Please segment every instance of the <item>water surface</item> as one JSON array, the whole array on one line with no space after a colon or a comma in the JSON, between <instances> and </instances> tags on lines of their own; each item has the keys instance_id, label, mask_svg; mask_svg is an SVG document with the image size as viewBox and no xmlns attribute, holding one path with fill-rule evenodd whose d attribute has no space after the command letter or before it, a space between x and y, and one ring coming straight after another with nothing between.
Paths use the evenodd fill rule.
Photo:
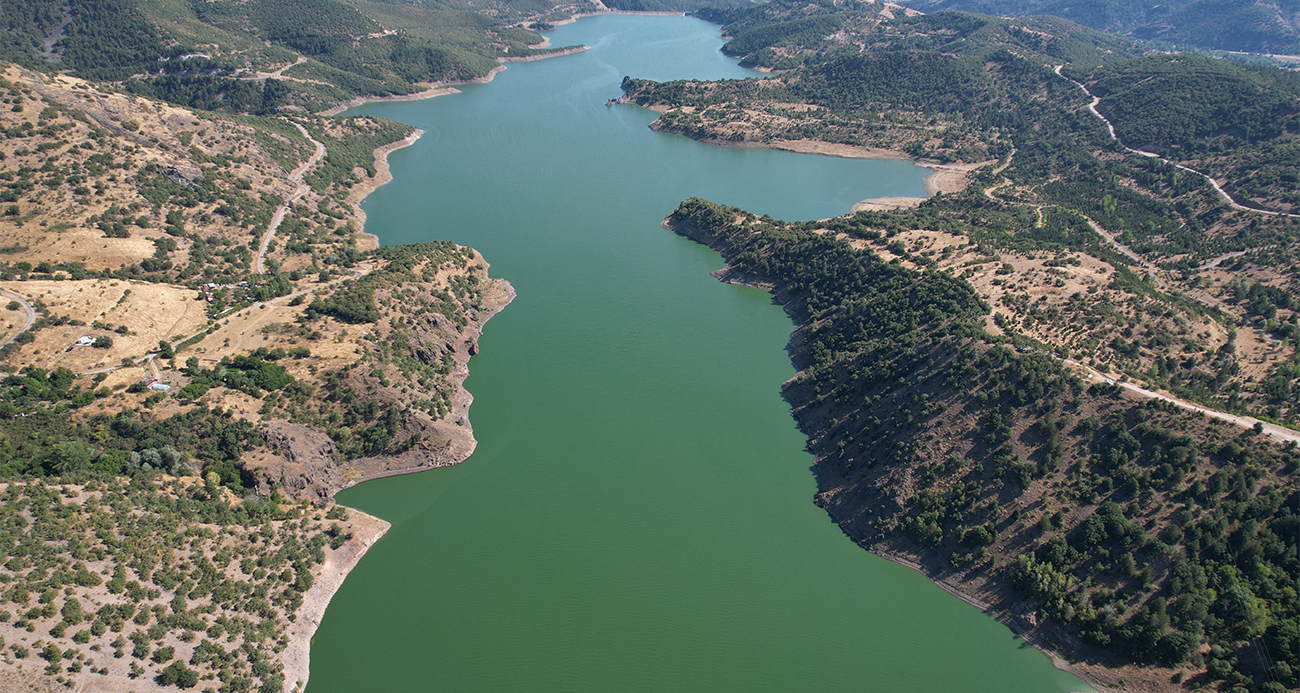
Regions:
<instances>
[{"instance_id":1,"label":"water surface","mask_svg":"<svg viewBox=\"0 0 1300 693\"><path fill-rule=\"evenodd\" d=\"M720 284L707 273L722 266L717 254L657 226L683 198L697 196L786 219L828 218L867 196L920 195L924 171L906 162L846 160L763 150L713 147L646 129L655 115L633 106L607 107L625 74L656 79L754 77L718 52L717 27L689 18L603 16L560 27L551 36L554 45L588 44L584 54L512 66L489 85L466 87L461 95L358 109L423 128L423 140L391 157L395 181L367 199L368 228L388 244L447 239L476 247L518 291L518 299L488 325L468 383L479 450L461 466L362 484L337 499L389 520L394 527L350 576L329 608L312 648L311 693L366 691L774 691L827 690L1040 693L1087 689L1000 625L911 572L856 548L814 503L810 460L778 389L794 373L784 350L792 324L762 291Z\"/></svg>"}]
</instances>

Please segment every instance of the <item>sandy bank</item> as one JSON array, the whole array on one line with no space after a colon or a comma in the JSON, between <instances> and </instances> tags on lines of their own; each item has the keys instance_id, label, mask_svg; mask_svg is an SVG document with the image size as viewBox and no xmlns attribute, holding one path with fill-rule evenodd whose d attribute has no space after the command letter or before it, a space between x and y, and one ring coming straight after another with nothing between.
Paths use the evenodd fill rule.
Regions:
<instances>
[{"instance_id":1,"label":"sandy bank","mask_svg":"<svg viewBox=\"0 0 1300 693\"><path fill-rule=\"evenodd\" d=\"M496 58L499 63L521 62L531 62L544 59L575 54L589 50L590 46L579 45L548 53L517 57L510 57L508 56Z\"/></svg>"},{"instance_id":2,"label":"sandy bank","mask_svg":"<svg viewBox=\"0 0 1300 693\"><path fill-rule=\"evenodd\" d=\"M664 11L636 11L614 10L610 10L599 14L625 15L632 16L672 17L682 17L686 16L686 12Z\"/></svg>"},{"instance_id":3,"label":"sandy bank","mask_svg":"<svg viewBox=\"0 0 1300 693\"><path fill-rule=\"evenodd\" d=\"M318 114L325 116L335 116L349 109L372 103L416 101L440 96L461 93L453 87L458 85L483 84L491 82L497 74L506 68L499 65L491 70L484 76L466 80L453 80L436 82L427 84L425 90L411 94L382 97L368 97L352 99Z\"/></svg>"},{"instance_id":4,"label":"sandy bank","mask_svg":"<svg viewBox=\"0 0 1300 693\"><path fill-rule=\"evenodd\" d=\"M318 114L324 116L336 116L352 108L373 103L417 101L461 92L454 87L459 85L484 84L491 82L498 73L506 69L504 65L499 65L483 76L467 80L453 80L428 83L425 90L410 94L381 97L364 97L351 99ZM505 56L497 58L497 63L527 62L575 54L588 50L590 46L580 45L544 54L518 57ZM549 38L540 43L529 47L537 49L549 47Z\"/></svg>"},{"instance_id":5,"label":"sandy bank","mask_svg":"<svg viewBox=\"0 0 1300 693\"><path fill-rule=\"evenodd\" d=\"M857 159L882 159L905 160L932 171L922 182L926 197L892 197L872 198L855 204L852 210L869 209L887 210L913 207L928 198L940 193L947 194L963 191L968 183L967 176L971 171L995 162L944 164L918 158L899 151L880 148L805 140L783 140L772 142L771 148L796 152Z\"/></svg>"},{"instance_id":6,"label":"sandy bank","mask_svg":"<svg viewBox=\"0 0 1300 693\"><path fill-rule=\"evenodd\" d=\"M353 533L353 537L337 550L330 553L311 587L304 596L303 604L296 613L296 621L289 627L289 642L282 654L286 691L300 691L305 689L310 671L310 652L311 642L329 603L346 578L368 551L391 527L389 522L350 508L346 530Z\"/></svg>"},{"instance_id":7,"label":"sandy bank","mask_svg":"<svg viewBox=\"0 0 1300 693\"><path fill-rule=\"evenodd\" d=\"M361 234L367 241L365 249L377 248L380 242L376 235L365 230L366 215L360 204L367 196L393 179L387 157L393 152L413 145L425 132L417 128L406 138L375 149L374 156L375 176L353 187L347 199L353 207L355 216L361 229Z\"/></svg>"},{"instance_id":8,"label":"sandy bank","mask_svg":"<svg viewBox=\"0 0 1300 693\"><path fill-rule=\"evenodd\" d=\"M352 108L371 103L416 101L460 92L454 88L440 85L430 85L428 89L411 94L382 97L371 97L351 99L330 109L320 112L319 115L326 116L334 116Z\"/></svg>"},{"instance_id":9,"label":"sandy bank","mask_svg":"<svg viewBox=\"0 0 1300 693\"><path fill-rule=\"evenodd\" d=\"M918 206L928 198L922 197L892 196L871 198L854 203L851 208L851 212L868 211L888 211L911 208Z\"/></svg>"},{"instance_id":10,"label":"sandy bank","mask_svg":"<svg viewBox=\"0 0 1300 693\"><path fill-rule=\"evenodd\" d=\"M851 212L868 211L889 211L916 207L934 195L955 193L964 190L968 184L967 176L969 172L990 162L965 165L939 165L913 161L918 166L931 169L931 173L922 182L926 197L895 196L871 198L857 202L851 208Z\"/></svg>"},{"instance_id":11,"label":"sandy bank","mask_svg":"<svg viewBox=\"0 0 1300 693\"><path fill-rule=\"evenodd\" d=\"M852 159L885 159L909 161L920 167L927 168L932 172L922 181L926 197L892 197L872 198L855 203L851 211L875 210L879 211L914 207L939 193L947 194L959 192L966 188L969 182L967 178L969 172L997 162L993 161L970 163L942 164L931 160L921 159L900 151L880 148L809 140L775 140L770 142L736 141L694 137L690 134L659 126L660 121L656 120L649 125L653 131L684 135L703 143L721 146L748 148L762 148ZM614 104L636 104L625 96L610 101ZM645 109L661 113L669 109L664 106L640 106Z\"/></svg>"}]
</instances>

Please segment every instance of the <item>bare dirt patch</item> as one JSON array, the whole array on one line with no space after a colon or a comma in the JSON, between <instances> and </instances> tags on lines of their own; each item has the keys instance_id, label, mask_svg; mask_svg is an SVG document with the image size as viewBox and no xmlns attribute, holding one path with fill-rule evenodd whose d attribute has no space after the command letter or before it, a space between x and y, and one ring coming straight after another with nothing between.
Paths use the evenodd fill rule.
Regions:
<instances>
[{"instance_id":1,"label":"bare dirt patch","mask_svg":"<svg viewBox=\"0 0 1300 693\"><path fill-rule=\"evenodd\" d=\"M23 347L9 362L18 366L33 365L48 369L62 366L78 372L116 365L124 358L135 358L157 348L159 341L198 331L206 320L206 303L196 300L193 290L172 285L114 279L6 282L0 286L23 296L40 301L53 315L65 316L84 325L58 325L35 332L35 341ZM108 349L74 345L82 337L105 337L113 341ZM126 326L129 331L125 334L115 331L116 326ZM100 322L104 327L93 327Z\"/></svg>"}]
</instances>

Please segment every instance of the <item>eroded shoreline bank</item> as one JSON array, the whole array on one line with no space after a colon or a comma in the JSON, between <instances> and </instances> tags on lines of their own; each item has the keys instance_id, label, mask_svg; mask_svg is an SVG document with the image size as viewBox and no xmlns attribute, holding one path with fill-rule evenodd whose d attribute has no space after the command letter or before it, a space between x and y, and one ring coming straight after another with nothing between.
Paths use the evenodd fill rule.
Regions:
<instances>
[{"instance_id":1,"label":"eroded shoreline bank","mask_svg":"<svg viewBox=\"0 0 1300 693\"><path fill-rule=\"evenodd\" d=\"M818 493L814 503L823 509L850 540L871 554L919 573L937 587L999 621L1016 636L1048 657L1054 667L1077 677L1101 693L1112 693L1112 689L1102 683L1086 669L1068 661L1041 636L1018 625L1007 611L944 580L921 564L889 551L883 542L876 542L871 537L855 536L850 530L850 524L841 521L823 499L827 485L821 465L814 463L812 469L817 481ZM803 338L804 305L783 287L771 281L739 272L731 264L733 255L730 247L705 230L689 223L676 222L671 214L660 222L661 227L707 247L720 255L726 264L710 274L721 282L764 290L770 293L795 325L786 348L796 372L801 372L813 362ZM812 423L802 419L795 411L796 403L790 400L788 391L783 386L783 396L792 407L791 414L803 431Z\"/></svg>"},{"instance_id":2,"label":"eroded shoreline bank","mask_svg":"<svg viewBox=\"0 0 1300 693\"><path fill-rule=\"evenodd\" d=\"M388 158L391 153L413 145L425 134L424 130L418 128L401 140L374 149L374 164L376 171L375 176L353 187L347 199L359 224L359 234L368 241L366 250L379 247L380 243L377 235L365 229L366 215L361 205L365 198L379 188L393 180Z\"/></svg>"},{"instance_id":3,"label":"eroded shoreline bank","mask_svg":"<svg viewBox=\"0 0 1300 693\"><path fill-rule=\"evenodd\" d=\"M301 691L305 689L310 673L310 654L311 642L328 606L348 575L359 563L369 550L392 527L389 522L349 507L349 529L354 535L341 547L329 555L313 585L304 596L302 607L296 612L296 619L289 630L288 644L281 656L284 665L285 691Z\"/></svg>"},{"instance_id":4,"label":"eroded shoreline bank","mask_svg":"<svg viewBox=\"0 0 1300 693\"><path fill-rule=\"evenodd\" d=\"M870 198L854 204L849 211L886 210L913 207L937 195L960 192L968 186L968 174L996 161L946 164L913 156L902 151L856 145L822 142L814 140L774 140L770 142L737 141L698 137L693 133L660 125L661 120L656 120L648 126L655 132L681 135L705 144L728 147L768 149L849 159L878 159L908 161L919 167L929 169L930 173L921 181L926 197L898 196ZM635 105L661 114L665 109L640 105L624 96L609 103Z\"/></svg>"},{"instance_id":5,"label":"eroded shoreline bank","mask_svg":"<svg viewBox=\"0 0 1300 693\"><path fill-rule=\"evenodd\" d=\"M460 463L472 455L476 445L468 415L473 398L463 385L469 374L468 361L478 351L477 342L487 321L506 307L516 296L513 286L503 279L489 279L479 310L472 311L463 333L463 342L453 351L454 367L447 380L455 387L453 410L466 423L462 428L464 440L448 446L449 456L437 458L421 455L416 451L381 459L384 470L358 470L367 460L356 460L343 466L348 477L344 482L330 485L328 496L331 500L338 491L369 480L419 472ZM286 691L304 691L310 675L310 655L312 640L331 601L350 573L391 527L390 522L349 507L349 529L353 535L339 550L332 553L305 597L289 633L287 646L281 656L284 666ZM388 158L392 152L414 145L425 133L417 128L405 138L374 149L375 176L353 188L347 199L359 224L358 234L367 240L369 248L380 247L379 236L365 227L366 215L360 204L374 191L394 180ZM425 91L411 95L350 101L324 114L334 115L365 103L420 100L460 92L448 85L436 85ZM474 83L486 83L506 67L500 66ZM490 265L478 254L485 278Z\"/></svg>"}]
</instances>

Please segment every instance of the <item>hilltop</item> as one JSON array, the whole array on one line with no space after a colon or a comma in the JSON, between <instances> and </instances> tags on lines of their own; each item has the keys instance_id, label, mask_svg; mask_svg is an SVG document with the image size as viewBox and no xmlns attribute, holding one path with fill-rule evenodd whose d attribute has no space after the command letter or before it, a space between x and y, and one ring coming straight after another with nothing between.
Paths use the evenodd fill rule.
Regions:
<instances>
[{"instance_id":1,"label":"hilltop","mask_svg":"<svg viewBox=\"0 0 1300 693\"><path fill-rule=\"evenodd\" d=\"M1294 4L1272 0L1233 0L1229 2L1214 2L1193 0L1121 2L1107 0L1084 3L1060 2L1056 0L913 0L907 5L926 12L961 11L1008 16L1054 15L1106 32L1180 46L1256 53L1294 55L1300 52L1300 17Z\"/></svg>"},{"instance_id":2,"label":"hilltop","mask_svg":"<svg viewBox=\"0 0 1300 693\"><path fill-rule=\"evenodd\" d=\"M296 467L258 481L262 488L288 481L287 493L311 492L323 498L355 478L401 465L389 459L355 463L350 473L332 471L333 462L418 450L424 464L458 462L473 446L463 419L469 397L458 387L478 329L511 295L507 284L486 278L486 265L474 251L445 243L375 249L373 236L362 235L353 188L368 187L384 165L372 150L411 140L411 128L372 118L278 120L204 114L113 91L103 92L71 77L51 78L10 68L6 84L15 107L0 115L7 131L8 193L9 257L0 263L0 286L32 303L41 317L4 350L10 372L38 371L71 379L61 387L85 417L106 416L142 405L160 420L223 407L267 424L273 445L281 427L309 424L330 434L306 455L306 439L284 448ZM353 387L400 408L387 414L371 404L363 414L347 409ZM421 392L399 392L389 381L422 380ZM133 386L145 377L172 386L160 392ZM22 449L22 438L11 432L9 445ZM84 337L95 345L75 346Z\"/></svg>"}]
</instances>

